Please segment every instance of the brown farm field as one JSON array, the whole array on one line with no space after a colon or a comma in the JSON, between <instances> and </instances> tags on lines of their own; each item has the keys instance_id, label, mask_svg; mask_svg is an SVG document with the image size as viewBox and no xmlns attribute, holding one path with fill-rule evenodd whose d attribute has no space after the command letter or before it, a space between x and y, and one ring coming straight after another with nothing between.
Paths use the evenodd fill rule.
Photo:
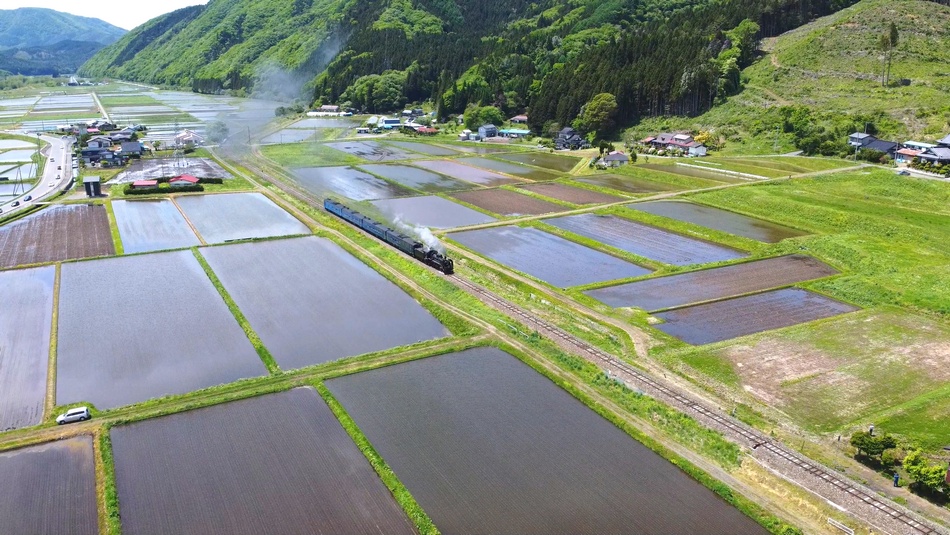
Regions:
<instances>
[{"instance_id":1,"label":"brown farm field","mask_svg":"<svg viewBox=\"0 0 950 535\"><path fill-rule=\"evenodd\" d=\"M503 189L486 189L455 193L451 196L455 198L493 213L510 216L519 215L535 215L563 211L568 208L526 195Z\"/></svg>"},{"instance_id":2,"label":"brown farm field","mask_svg":"<svg viewBox=\"0 0 950 535\"><path fill-rule=\"evenodd\" d=\"M598 204L622 201L624 198L595 191L558 183L542 183L519 186L521 188L540 195L563 201L581 205L588 204Z\"/></svg>"},{"instance_id":3,"label":"brown farm field","mask_svg":"<svg viewBox=\"0 0 950 535\"><path fill-rule=\"evenodd\" d=\"M727 266L644 280L617 286L602 288L585 292L592 297L614 307L636 306L651 311L746 294L837 274L837 270L811 257L803 255L789 255Z\"/></svg>"},{"instance_id":4,"label":"brown farm field","mask_svg":"<svg viewBox=\"0 0 950 535\"><path fill-rule=\"evenodd\" d=\"M928 413L919 405L940 407L950 375L950 327L940 321L891 308L852 313L813 325L803 325L761 334L708 348L693 348L677 355L680 360L708 374L717 367L724 367L733 380L752 401L778 409L811 430L820 432L845 431L850 425L863 427L872 421L881 431L916 438L922 414ZM950 443L950 432L945 424L926 426L927 446L934 447ZM918 407L912 415L903 407ZM939 417L945 421L945 412Z\"/></svg>"},{"instance_id":5,"label":"brown farm field","mask_svg":"<svg viewBox=\"0 0 950 535\"><path fill-rule=\"evenodd\" d=\"M21 265L102 256L114 255L115 251L105 207L101 205L71 205L51 207L0 228L0 269Z\"/></svg>"}]
</instances>

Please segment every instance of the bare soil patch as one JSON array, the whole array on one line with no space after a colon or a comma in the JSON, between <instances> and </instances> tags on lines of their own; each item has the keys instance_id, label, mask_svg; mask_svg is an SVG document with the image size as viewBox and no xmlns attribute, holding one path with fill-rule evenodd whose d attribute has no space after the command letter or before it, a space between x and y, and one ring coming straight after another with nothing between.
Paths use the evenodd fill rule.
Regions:
<instances>
[{"instance_id":1,"label":"bare soil patch","mask_svg":"<svg viewBox=\"0 0 950 535\"><path fill-rule=\"evenodd\" d=\"M521 215L535 215L563 211L568 209L562 206L508 190L500 189L486 189L455 193L453 197L491 212L508 216Z\"/></svg>"},{"instance_id":2,"label":"bare soil patch","mask_svg":"<svg viewBox=\"0 0 950 535\"><path fill-rule=\"evenodd\" d=\"M950 380L950 329L931 320L898 312L885 311L853 314L823 324L820 329L802 328L760 337L749 343L728 346L716 352L733 365L746 391L764 403L781 408L796 420L821 431L829 431L891 406L902 404L943 386Z\"/></svg>"},{"instance_id":3,"label":"bare soil patch","mask_svg":"<svg viewBox=\"0 0 950 535\"><path fill-rule=\"evenodd\" d=\"M103 205L70 205L49 207L0 229L0 268L29 264L111 255L115 254L106 211Z\"/></svg>"},{"instance_id":4,"label":"bare soil patch","mask_svg":"<svg viewBox=\"0 0 950 535\"><path fill-rule=\"evenodd\" d=\"M624 198L594 191L557 183L548 183L544 184L535 184L519 186L524 189L544 196L576 204L597 204L615 202L624 200Z\"/></svg>"}]
</instances>

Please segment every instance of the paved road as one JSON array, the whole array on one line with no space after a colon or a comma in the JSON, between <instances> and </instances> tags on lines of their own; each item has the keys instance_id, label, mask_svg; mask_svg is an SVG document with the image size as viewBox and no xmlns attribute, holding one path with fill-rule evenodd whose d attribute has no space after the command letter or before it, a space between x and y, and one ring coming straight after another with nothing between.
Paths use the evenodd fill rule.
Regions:
<instances>
[{"instance_id":1,"label":"paved road","mask_svg":"<svg viewBox=\"0 0 950 535\"><path fill-rule=\"evenodd\" d=\"M4 199L0 206L0 215L5 216L22 211L37 203L56 195L69 184L73 174L71 149L74 139L70 137L65 137L41 135L41 139L48 145L44 148L46 160L43 176L38 179L31 189L18 196Z\"/></svg>"}]
</instances>

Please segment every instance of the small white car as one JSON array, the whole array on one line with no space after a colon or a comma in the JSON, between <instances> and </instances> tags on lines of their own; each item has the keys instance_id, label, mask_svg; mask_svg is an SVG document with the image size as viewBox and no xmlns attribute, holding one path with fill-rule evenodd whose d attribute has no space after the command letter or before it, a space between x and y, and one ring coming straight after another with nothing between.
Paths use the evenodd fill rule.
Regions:
<instances>
[{"instance_id":1,"label":"small white car","mask_svg":"<svg viewBox=\"0 0 950 535\"><path fill-rule=\"evenodd\" d=\"M78 421L84 421L89 419L92 417L88 407L83 406L70 409L66 412L58 416L56 419L57 424L61 425Z\"/></svg>"},{"instance_id":2,"label":"small white car","mask_svg":"<svg viewBox=\"0 0 950 535\"><path fill-rule=\"evenodd\" d=\"M53 182L49 182L47 186L51 188L54 187L55 183Z\"/></svg>"}]
</instances>

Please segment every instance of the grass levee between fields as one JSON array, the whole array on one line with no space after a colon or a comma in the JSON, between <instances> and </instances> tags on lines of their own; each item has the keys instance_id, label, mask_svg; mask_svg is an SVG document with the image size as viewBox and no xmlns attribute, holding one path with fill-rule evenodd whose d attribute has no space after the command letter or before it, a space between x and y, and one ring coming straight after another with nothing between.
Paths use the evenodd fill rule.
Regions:
<instances>
[{"instance_id":1,"label":"grass levee between fields","mask_svg":"<svg viewBox=\"0 0 950 535\"><path fill-rule=\"evenodd\" d=\"M200 253L197 247L193 247L192 251L195 257L237 321L266 367L269 373L273 374L280 373L280 369L276 361L265 346L258 335L225 288L206 260Z\"/></svg>"},{"instance_id":2,"label":"grass levee between fields","mask_svg":"<svg viewBox=\"0 0 950 535\"><path fill-rule=\"evenodd\" d=\"M334 397L321 381L313 384L345 430L376 472L415 526L419 533L423 535L435 535L440 532L426 513L394 472L382 458L339 402Z\"/></svg>"}]
</instances>

